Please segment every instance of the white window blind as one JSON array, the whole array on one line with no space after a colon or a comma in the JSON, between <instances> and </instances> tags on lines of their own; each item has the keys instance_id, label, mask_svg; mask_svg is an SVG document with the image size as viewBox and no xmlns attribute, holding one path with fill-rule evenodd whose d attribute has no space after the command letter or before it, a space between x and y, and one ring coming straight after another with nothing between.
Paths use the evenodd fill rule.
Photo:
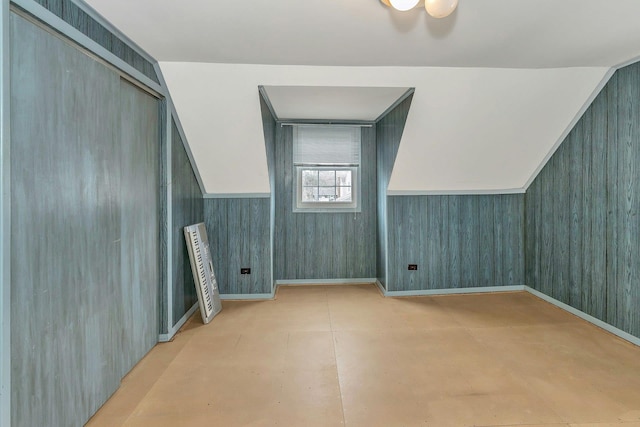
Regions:
<instances>
[{"instance_id":1,"label":"white window blind","mask_svg":"<svg viewBox=\"0 0 640 427\"><path fill-rule=\"evenodd\" d=\"M295 165L333 165L356 166L360 163L361 128L352 126L322 125L306 125L304 126L295 126L293 130L293 160Z\"/></svg>"}]
</instances>

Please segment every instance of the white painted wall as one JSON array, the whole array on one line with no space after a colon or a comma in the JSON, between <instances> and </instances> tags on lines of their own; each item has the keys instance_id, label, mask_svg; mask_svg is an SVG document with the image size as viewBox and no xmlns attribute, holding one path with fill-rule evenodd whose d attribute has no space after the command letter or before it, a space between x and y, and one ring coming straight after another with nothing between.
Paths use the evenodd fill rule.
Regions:
<instances>
[{"instance_id":1,"label":"white painted wall","mask_svg":"<svg viewBox=\"0 0 640 427\"><path fill-rule=\"evenodd\" d=\"M522 189L569 127L577 114L608 74L608 67L549 69L509 69L418 67L330 67L161 62L160 65L202 177L207 193L265 193L270 192L257 86L328 86L415 87L415 93L389 187L390 192L453 192L500 191Z\"/></svg>"},{"instance_id":2,"label":"white painted wall","mask_svg":"<svg viewBox=\"0 0 640 427\"><path fill-rule=\"evenodd\" d=\"M574 119L596 88L600 90L600 83L607 73L608 68L569 68L548 70L467 69L441 80L438 84L428 83L416 89L389 185L390 193L413 191L457 193L490 191L503 192L510 189L524 190L529 180L549 153L574 125Z\"/></svg>"}]
</instances>

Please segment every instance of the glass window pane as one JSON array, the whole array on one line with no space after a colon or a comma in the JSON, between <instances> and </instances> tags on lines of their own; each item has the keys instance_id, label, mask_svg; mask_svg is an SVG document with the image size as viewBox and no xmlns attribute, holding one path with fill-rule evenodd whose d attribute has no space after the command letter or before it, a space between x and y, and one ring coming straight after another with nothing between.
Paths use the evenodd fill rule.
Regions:
<instances>
[{"instance_id":1,"label":"glass window pane","mask_svg":"<svg viewBox=\"0 0 640 427\"><path fill-rule=\"evenodd\" d=\"M314 208L322 210L323 208L350 209L357 203L356 196L354 192L354 184L357 174L354 170L349 168L336 166L335 168L327 167L302 166L298 168L298 183L300 190L297 209L301 210Z\"/></svg>"},{"instance_id":2,"label":"glass window pane","mask_svg":"<svg viewBox=\"0 0 640 427\"><path fill-rule=\"evenodd\" d=\"M303 187L302 196L302 201L305 202L313 202L318 201L318 187Z\"/></svg>"},{"instance_id":3,"label":"glass window pane","mask_svg":"<svg viewBox=\"0 0 640 427\"><path fill-rule=\"evenodd\" d=\"M351 202L352 200L352 188L350 187L337 187L337 194L336 201L345 202Z\"/></svg>"},{"instance_id":4,"label":"glass window pane","mask_svg":"<svg viewBox=\"0 0 640 427\"><path fill-rule=\"evenodd\" d=\"M336 196L336 188L334 187L319 187L319 200L325 202L334 201Z\"/></svg>"},{"instance_id":5,"label":"glass window pane","mask_svg":"<svg viewBox=\"0 0 640 427\"><path fill-rule=\"evenodd\" d=\"M320 170L319 173L319 185L322 186L335 186L336 184L335 179L335 175L336 171L334 170Z\"/></svg>"},{"instance_id":6,"label":"glass window pane","mask_svg":"<svg viewBox=\"0 0 640 427\"><path fill-rule=\"evenodd\" d=\"M317 170L305 169L306 170L302 170L302 180L303 186L317 186L318 184L318 172Z\"/></svg>"},{"instance_id":7,"label":"glass window pane","mask_svg":"<svg viewBox=\"0 0 640 427\"><path fill-rule=\"evenodd\" d=\"M336 171L336 176L337 184L335 185L342 186L351 186L352 184L352 177L351 179L352 171L350 170L340 170Z\"/></svg>"}]
</instances>

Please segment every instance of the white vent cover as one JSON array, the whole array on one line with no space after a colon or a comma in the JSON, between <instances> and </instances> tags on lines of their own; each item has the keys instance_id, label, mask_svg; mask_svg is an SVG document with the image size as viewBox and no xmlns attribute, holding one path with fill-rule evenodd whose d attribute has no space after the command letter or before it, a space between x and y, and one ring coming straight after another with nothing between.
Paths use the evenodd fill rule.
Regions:
<instances>
[{"instance_id":1,"label":"white vent cover","mask_svg":"<svg viewBox=\"0 0 640 427\"><path fill-rule=\"evenodd\" d=\"M184 233L189 254L191 267L196 287L202 319L205 324L209 323L213 317L221 311L222 307L216 279L214 273L209 244L204 223L200 223L184 227Z\"/></svg>"}]
</instances>

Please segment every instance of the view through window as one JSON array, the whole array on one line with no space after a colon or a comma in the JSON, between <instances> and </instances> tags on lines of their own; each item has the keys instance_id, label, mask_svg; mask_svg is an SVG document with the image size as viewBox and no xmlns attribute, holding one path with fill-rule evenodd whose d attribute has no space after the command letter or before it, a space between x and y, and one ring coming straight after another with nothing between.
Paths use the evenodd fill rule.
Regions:
<instances>
[{"instance_id":1,"label":"view through window","mask_svg":"<svg viewBox=\"0 0 640 427\"><path fill-rule=\"evenodd\" d=\"M359 177L361 142L361 128L357 126L333 125L296 125L293 131L293 163L296 177L295 184L294 211L338 211L355 212L359 211Z\"/></svg>"},{"instance_id":2,"label":"view through window","mask_svg":"<svg viewBox=\"0 0 640 427\"><path fill-rule=\"evenodd\" d=\"M352 202L352 171L349 169L306 169L302 168L302 202Z\"/></svg>"}]
</instances>

